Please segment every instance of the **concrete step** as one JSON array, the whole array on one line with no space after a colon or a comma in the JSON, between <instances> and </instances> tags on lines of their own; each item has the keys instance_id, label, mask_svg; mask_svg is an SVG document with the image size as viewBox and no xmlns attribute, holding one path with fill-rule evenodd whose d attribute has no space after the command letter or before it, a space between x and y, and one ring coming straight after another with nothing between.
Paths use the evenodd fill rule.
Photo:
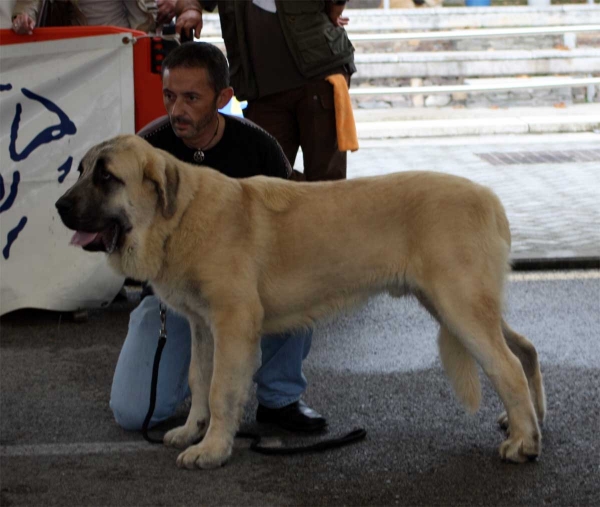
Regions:
<instances>
[{"instance_id":1,"label":"concrete step","mask_svg":"<svg viewBox=\"0 0 600 507\"><path fill-rule=\"evenodd\" d=\"M359 140L468 136L519 134L570 133L600 131L600 104L586 104L563 109L551 108L531 108L463 110L444 108L433 110L428 109L414 110L403 109L370 111L362 110L354 111Z\"/></svg>"},{"instance_id":2,"label":"concrete step","mask_svg":"<svg viewBox=\"0 0 600 507\"><path fill-rule=\"evenodd\" d=\"M561 87L557 85L552 88L523 88L511 90L481 93L473 93L467 94L464 102L465 106L470 108L485 107L493 105L499 107L538 106L548 106L556 104L569 105L575 103L600 102L600 85L591 85L580 87ZM554 83L563 82L569 77L539 76L538 77L518 78L471 78L463 80L465 85L474 86L521 85L525 82L532 84L550 85Z\"/></svg>"},{"instance_id":3,"label":"concrete step","mask_svg":"<svg viewBox=\"0 0 600 507\"><path fill-rule=\"evenodd\" d=\"M396 40L364 40L360 37L370 37L372 34L349 34L357 54L382 53L423 52L456 51L490 51L509 50L572 49L577 47L584 48L600 48L600 28L596 30L562 33L546 33L519 35L510 35L499 36L486 29L487 34L480 32L480 36L474 37L462 37L450 38L446 37L430 38L431 34L437 31L413 32L417 38ZM438 33L445 34L459 32L466 32L470 30L449 30ZM402 36L408 36L412 32L404 32ZM419 37L419 34L427 34L427 37ZM373 34L382 36L389 34ZM547 27L536 27L542 29ZM500 30L510 30L510 28Z\"/></svg>"},{"instance_id":4,"label":"concrete step","mask_svg":"<svg viewBox=\"0 0 600 507\"><path fill-rule=\"evenodd\" d=\"M483 108L487 107L502 108L554 106L558 104L565 106L589 103L600 103L600 85L583 85L575 84L568 86L565 82L578 83L573 76L522 76L515 78L510 77L492 78L469 78L463 79L454 77L399 79L380 79L362 83L353 81L352 90L361 94L352 94L353 107L361 109L371 109L436 107ZM428 90L453 85L475 87L481 84L489 88L485 91L470 91L458 90L439 93L428 92ZM423 89L423 93L415 94L386 93L382 94L362 94L373 86L376 90L398 88L402 90L409 90L414 87ZM493 90L507 86L511 88L503 90ZM544 88L535 88L541 84Z\"/></svg>"},{"instance_id":5,"label":"concrete step","mask_svg":"<svg viewBox=\"0 0 600 507\"><path fill-rule=\"evenodd\" d=\"M423 52L360 54L355 55L357 71L353 78L359 82L372 79L385 78L400 78L431 77L435 76L480 77L516 76L521 75L583 74L600 72L600 51L596 48L577 48L571 50L553 49L531 50Z\"/></svg>"}]
</instances>

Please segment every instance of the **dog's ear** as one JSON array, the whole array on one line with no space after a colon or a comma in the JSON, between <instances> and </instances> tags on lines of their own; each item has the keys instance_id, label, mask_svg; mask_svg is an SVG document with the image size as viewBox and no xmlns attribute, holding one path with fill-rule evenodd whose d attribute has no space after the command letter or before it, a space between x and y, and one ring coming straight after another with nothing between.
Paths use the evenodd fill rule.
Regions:
<instances>
[{"instance_id":1,"label":"dog's ear","mask_svg":"<svg viewBox=\"0 0 600 507\"><path fill-rule=\"evenodd\" d=\"M174 216L177 207L176 203L179 186L179 172L177 168L176 162L154 148L148 156L144 169L144 177L150 180L155 184L162 215L166 218L170 218Z\"/></svg>"}]
</instances>

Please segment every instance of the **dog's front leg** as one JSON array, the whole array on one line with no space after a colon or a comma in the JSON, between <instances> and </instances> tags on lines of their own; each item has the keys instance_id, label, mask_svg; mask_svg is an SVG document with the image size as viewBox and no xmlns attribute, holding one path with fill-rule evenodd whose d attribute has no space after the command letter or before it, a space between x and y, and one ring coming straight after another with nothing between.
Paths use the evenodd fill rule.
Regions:
<instances>
[{"instance_id":1,"label":"dog's front leg","mask_svg":"<svg viewBox=\"0 0 600 507\"><path fill-rule=\"evenodd\" d=\"M208 399L213 367L213 352L214 348L212 334L210 329L203 319L190 319L190 325L192 334L191 353L191 360L189 370L189 384L191 392L191 408L185 425L176 428L166 433L163 440L166 445L179 448L185 448L197 441L206 433L209 423L210 416Z\"/></svg>"},{"instance_id":2,"label":"dog's front leg","mask_svg":"<svg viewBox=\"0 0 600 507\"><path fill-rule=\"evenodd\" d=\"M210 422L207 433L201 442L186 449L177 459L178 467L207 469L220 466L230 457L234 439L243 411L259 356L259 333L262 314L246 307L225 311L222 307L214 316L213 327L214 337L214 367L209 397L210 413Z\"/></svg>"}]
</instances>

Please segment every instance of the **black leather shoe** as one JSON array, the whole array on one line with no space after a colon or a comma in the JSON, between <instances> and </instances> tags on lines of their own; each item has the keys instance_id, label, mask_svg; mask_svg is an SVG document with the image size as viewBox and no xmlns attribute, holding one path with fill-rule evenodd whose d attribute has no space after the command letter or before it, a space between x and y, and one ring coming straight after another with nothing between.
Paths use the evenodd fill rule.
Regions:
<instances>
[{"instance_id":1,"label":"black leather shoe","mask_svg":"<svg viewBox=\"0 0 600 507\"><path fill-rule=\"evenodd\" d=\"M259 404L256 415L257 422L275 425L289 431L300 432L316 432L324 429L327 425L326 419L309 407L301 400L284 407L277 409L268 408Z\"/></svg>"}]
</instances>

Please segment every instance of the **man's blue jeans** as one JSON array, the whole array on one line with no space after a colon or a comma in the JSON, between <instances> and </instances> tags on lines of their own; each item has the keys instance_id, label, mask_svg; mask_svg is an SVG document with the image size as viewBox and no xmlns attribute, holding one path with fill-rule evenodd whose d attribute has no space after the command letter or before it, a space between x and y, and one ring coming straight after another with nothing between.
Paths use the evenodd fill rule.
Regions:
<instances>
[{"instance_id":1,"label":"man's blue jeans","mask_svg":"<svg viewBox=\"0 0 600 507\"><path fill-rule=\"evenodd\" d=\"M157 346L160 327L159 302L157 296L146 296L131 314L128 333L119 357L113 380L110 405L118 425L128 430L140 430L149 406L153 362ZM279 408L299 400L308 385L302 371L302 362L308 355L312 340L312 329L302 329L280 335L270 335L263 337L261 342L262 362L254 377L257 387L257 397L260 404L270 408ZM179 405L189 396L188 375L191 351L191 332L186 318L168 309L167 316L167 341L162 353L159 370L156 405L150 425L154 425L172 416Z\"/></svg>"}]
</instances>

